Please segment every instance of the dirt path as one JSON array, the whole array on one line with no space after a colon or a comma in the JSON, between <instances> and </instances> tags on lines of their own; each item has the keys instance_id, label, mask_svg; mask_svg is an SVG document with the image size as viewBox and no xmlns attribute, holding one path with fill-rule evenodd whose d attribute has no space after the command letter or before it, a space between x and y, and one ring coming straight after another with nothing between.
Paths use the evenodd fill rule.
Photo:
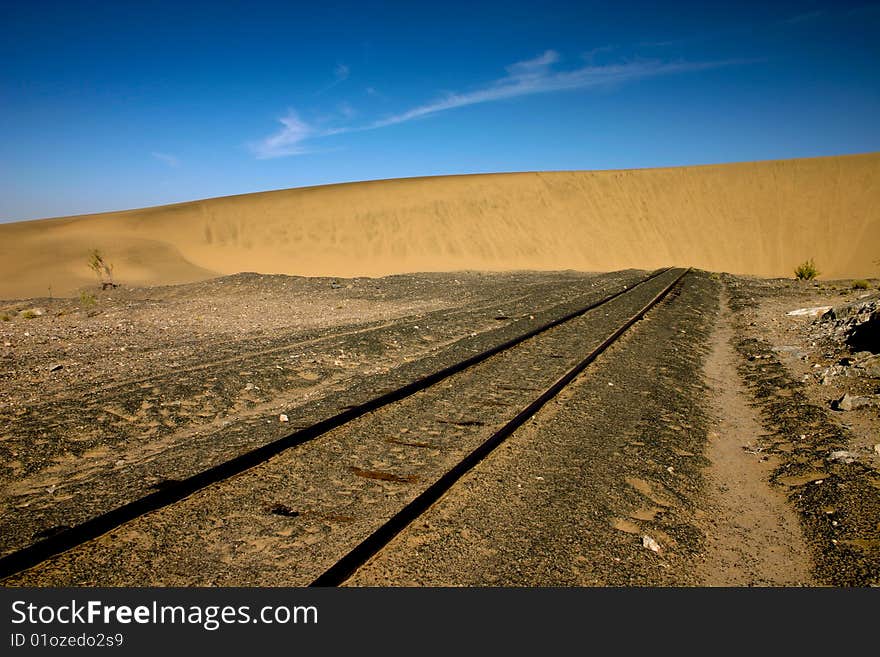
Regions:
<instances>
[{"instance_id":1,"label":"dirt path","mask_svg":"<svg viewBox=\"0 0 880 657\"><path fill-rule=\"evenodd\" d=\"M706 586L781 586L812 585L811 562L795 511L789 507L782 494L770 487L769 478L775 464L756 447L762 431L758 414L748 403L748 397L737 372L736 355L731 345L732 327L726 292L722 289L719 316L705 368L717 424L709 436L706 452L711 464L706 470L711 516L706 538L706 558L699 571Z\"/></svg>"}]
</instances>

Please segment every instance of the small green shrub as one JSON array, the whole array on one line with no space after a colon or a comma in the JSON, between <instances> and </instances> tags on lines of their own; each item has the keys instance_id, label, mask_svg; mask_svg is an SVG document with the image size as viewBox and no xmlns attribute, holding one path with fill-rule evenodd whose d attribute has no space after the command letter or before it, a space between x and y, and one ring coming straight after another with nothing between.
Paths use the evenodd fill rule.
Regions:
<instances>
[{"instance_id":1,"label":"small green shrub","mask_svg":"<svg viewBox=\"0 0 880 657\"><path fill-rule=\"evenodd\" d=\"M25 319L32 319L37 317L37 314L31 310L27 310L21 313L21 317Z\"/></svg>"},{"instance_id":2,"label":"small green shrub","mask_svg":"<svg viewBox=\"0 0 880 657\"><path fill-rule=\"evenodd\" d=\"M90 307L96 305L96 297L92 294L85 291L81 291L79 297L81 305L85 307Z\"/></svg>"},{"instance_id":3,"label":"small green shrub","mask_svg":"<svg viewBox=\"0 0 880 657\"><path fill-rule=\"evenodd\" d=\"M856 280L852 282L852 289L857 290L865 290L869 289L869 281L861 279L860 280Z\"/></svg>"},{"instance_id":4,"label":"small green shrub","mask_svg":"<svg viewBox=\"0 0 880 657\"><path fill-rule=\"evenodd\" d=\"M6 313L2 313L4 314L0 314L0 321L11 321L11 316Z\"/></svg>"},{"instance_id":5,"label":"small green shrub","mask_svg":"<svg viewBox=\"0 0 880 657\"><path fill-rule=\"evenodd\" d=\"M795 277L799 280L812 280L821 275L811 258L798 266L794 271Z\"/></svg>"}]
</instances>

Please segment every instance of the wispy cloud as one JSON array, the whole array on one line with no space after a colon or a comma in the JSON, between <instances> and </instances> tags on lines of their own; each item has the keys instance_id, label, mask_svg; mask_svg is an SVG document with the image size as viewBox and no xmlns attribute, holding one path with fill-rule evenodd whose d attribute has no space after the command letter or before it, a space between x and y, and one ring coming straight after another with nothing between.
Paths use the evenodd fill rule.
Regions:
<instances>
[{"instance_id":1,"label":"wispy cloud","mask_svg":"<svg viewBox=\"0 0 880 657\"><path fill-rule=\"evenodd\" d=\"M345 125L328 129L320 129L303 122L293 110L280 120L282 127L278 132L250 146L254 154L261 159L301 154L309 152L302 142L328 136L378 129L411 121L462 107L505 100L525 96L565 91L613 86L642 79L721 67L735 62L689 62L637 61L598 66L592 65L566 70L556 70L555 65L562 61L559 52L548 50L536 58L514 63L506 68L506 75L481 87L466 92L452 93L394 115L387 116L359 126Z\"/></svg>"},{"instance_id":2,"label":"wispy cloud","mask_svg":"<svg viewBox=\"0 0 880 657\"><path fill-rule=\"evenodd\" d=\"M301 119L295 111L289 110L285 116L279 119L282 127L278 132L260 141L251 143L250 147L258 159L264 159L304 154L310 151L301 145L306 140L318 136L314 129Z\"/></svg>"},{"instance_id":3,"label":"wispy cloud","mask_svg":"<svg viewBox=\"0 0 880 657\"><path fill-rule=\"evenodd\" d=\"M347 102L341 102L337 107L339 114L347 119L351 119L355 117L358 112Z\"/></svg>"},{"instance_id":4,"label":"wispy cloud","mask_svg":"<svg viewBox=\"0 0 880 657\"><path fill-rule=\"evenodd\" d=\"M333 75L334 79L323 87L316 91L314 95L320 95L324 93L346 81L350 77L351 71L350 67L343 63L338 63L333 70Z\"/></svg>"},{"instance_id":5,"label":"wispy cloud","mask_svg":"<svg viewBox=\"0 0 880 657\"><path fill-rule=\"evenodd\" d=\"M582 59L590 64L594 63L597 56L602 53L612 52L617 49L617 45L605 45L603 46L595 47L581 54Z\"/></svg>"},{"instance_id":6,"label":"wispy cloud","mask_svg":"<svg viewBox=\"0 0 880 657\"><path fill-rule=\"evenodd\" d=\"M559 55L551 50L535 59L517 63L507 67L508 75L482 88L465 93L449 94L440 99L414 108L400 114L376 121L369 128L378 128L405 122L425 116L457 108L525 96L571 90L605 87L645 78L717 67L724 63L701 63L648 61L599 66L590 65L567 71L555 72L551 70L553 64L559 61Z\"/></svg>"},{"instance_id":7,"label":"wispy cloud","mask_svg":"<svg viewBox=\"0 0 880 657\"><path fill-rule=\"evenodd\" d=\"M157 160L165 164L170 167L175 168L180 167L180 160L175 156L167 153L157 152L151 152L151 156Z\"/></svg>"}]
</instances>

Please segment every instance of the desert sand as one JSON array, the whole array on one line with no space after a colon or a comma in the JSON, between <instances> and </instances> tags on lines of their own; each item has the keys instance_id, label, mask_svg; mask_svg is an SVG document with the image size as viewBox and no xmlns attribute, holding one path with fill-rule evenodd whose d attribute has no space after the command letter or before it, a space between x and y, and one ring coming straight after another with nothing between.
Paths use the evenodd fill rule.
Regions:
<instances>
[{"instance_id":1,"label":"desert sand","mask_svg":"<svg viewBox=\"0 0 880 657\"><path fill-rule=\"evenodd\" d=\"M96 280L87 265L89 251L97 247L114 266L117 281L131 286L190 282L243 271L320 276L373 276L422 271L485 270L563 270L604 271L677 265L767 277L790 276L796 264L813 257L824 278L871 277L880 270L880 152L847 156L640 170L511 173L385 180L247 194L127 211L0 224L0 298L16 298L71 294Z\"/></svg>"}]
</instances>

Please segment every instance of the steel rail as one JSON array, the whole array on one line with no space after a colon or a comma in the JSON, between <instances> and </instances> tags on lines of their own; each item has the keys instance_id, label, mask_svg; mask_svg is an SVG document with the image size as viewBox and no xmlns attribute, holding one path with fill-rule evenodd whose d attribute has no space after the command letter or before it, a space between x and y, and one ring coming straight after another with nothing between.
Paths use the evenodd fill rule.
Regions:
<instances>
[{"instance_id":1,"label":"steel rail","mask_svg":"<svg viewBox=\"0 0 880 657\"><path fill-rule=\"evenodd\" d=\"M524 408L513 418L433 483L311 583L310 587L329 587L341 585L415 520L419 518L431 507L457 482L499 446L548 402L560 392L592 362L612 345L631 327L645 316L648 311L662 301L680 282L691 269L686 269L650 301L612 333L598 346L551 385L538 397Z\"/></svg>"},{"instance_id":2,"label":"steel rail","mask_svg":"<svg viewBox=\"0 0 880 657\"><path fill-rule=\"evenodd\" d=\"M493 347L359 404L347 408L332 416L268 443L255 448L180 480L170 482L158 490L116 507L0 557L0 580L24 571L66 551L88 542L128 522L179 502L194 493L246 471L287 450L313 440L366 414L410 396L553 328L577 318L635 289L672 269L664 268L649 275L632 285Z\"/></svg>"}]
</instances>

